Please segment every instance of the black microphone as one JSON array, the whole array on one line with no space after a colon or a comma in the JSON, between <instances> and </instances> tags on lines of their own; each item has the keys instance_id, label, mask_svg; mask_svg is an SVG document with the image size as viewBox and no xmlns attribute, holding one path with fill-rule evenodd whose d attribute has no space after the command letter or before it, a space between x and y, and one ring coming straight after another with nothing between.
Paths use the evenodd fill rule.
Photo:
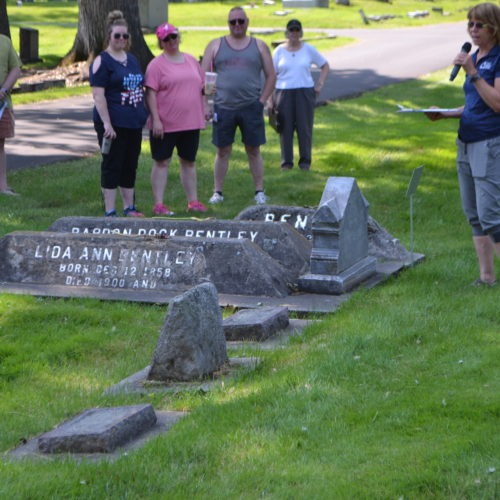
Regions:
<instances>
[{"instance_id":1,"label":"black microphone","mask_svg":"<svg viewBox=\"0 0 500 500\"><path fill-rule=\"evenodd\" d=\"M451 72L450 76L449 81L453 81L456 77L461 69L461 65L459 64L455 64ZM461 48L461 52L465 53L469 53L472 47L471 43L467 42L465 42Z\"/></svg>"}]
</instances>

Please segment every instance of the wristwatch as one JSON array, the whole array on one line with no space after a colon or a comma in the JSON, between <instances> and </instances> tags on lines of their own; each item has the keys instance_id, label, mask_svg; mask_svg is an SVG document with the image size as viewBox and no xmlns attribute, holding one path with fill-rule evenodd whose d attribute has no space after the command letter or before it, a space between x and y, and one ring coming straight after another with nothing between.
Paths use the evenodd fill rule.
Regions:
<instances>
[{"instance_id":1,"label":"wristwatch","mask_svg":"<svg viewBox=\"0 0 500 500\"><path fill-rule=\"evenodd\" d=\"M478 80L482 79L481 75L478 74L480 73L476 73L470 76L470 82L473 83L477 82Z\"/></svg>"}]
</instances>

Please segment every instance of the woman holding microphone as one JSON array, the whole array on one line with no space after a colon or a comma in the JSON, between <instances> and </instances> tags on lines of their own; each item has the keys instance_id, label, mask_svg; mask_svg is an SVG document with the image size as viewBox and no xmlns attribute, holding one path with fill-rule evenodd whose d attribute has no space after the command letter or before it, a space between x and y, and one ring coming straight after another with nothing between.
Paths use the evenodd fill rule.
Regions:
<instances>
[{"instance_id":1,"label":"woman holding microphone","mask_svg":"<svg viewBox=\"0 0 500 500\"><path fill-rule=\"evenodd\" d=\"M466 74L464 86L465 100L464 105L454 110L443 112L430 112L426 114L432 121L446 118L459 118L457 146L457 167L463 210L472 229L473 242L479 265L479 278L473 283L477 286L493 286L497 284L494 266L494 255L500 256L500 7L491 3L481 3L468 10L468 32L477 50L471 54L462 51L456 57L453 63L462 66Z\"/></svg>"}]
</instances>

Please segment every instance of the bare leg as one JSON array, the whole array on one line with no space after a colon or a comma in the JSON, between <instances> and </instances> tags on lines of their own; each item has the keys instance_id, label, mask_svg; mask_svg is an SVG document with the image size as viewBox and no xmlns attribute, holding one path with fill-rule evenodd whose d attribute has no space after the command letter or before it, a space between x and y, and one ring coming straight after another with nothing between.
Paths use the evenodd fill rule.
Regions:
<instances>
[{"instance_id":1,"label":"bare leg","mask_svg":"<svg viewBox=\"0 0 500 500\"><path fill-rule=\"evenodd\" d=\"M214 166L214 191L222 192L223 188L224 180L228 170L229 162L229 158L231 154L232 150L232 145L225 147L221 148L217 148Z\"/></svg>"},{"instance_id":2,"label":"bare leg","mask_svg":"<svg viewBox=\"0 0 500 500\"><path fill-rule=\"evenodd\" d=\"M188 202L197 201L197 173L196 169L195 162L191 162L180 158L180 177Z\"/></svg>"},{"instance_id":3,"label":"bare leg","mask_svg":"<svg viewBox=\"0 0 500 500\"><path fill-rule=\"evenodd\" d=\"M111 212L111 211L116 209L115 202L116 204L116 189L112 189L102 188L102 192L104 200L105 211L107 212Z\"/></svg>"},{"instance_id":4,"label":"bare leg","mask_svg":"<svg viewBox=\"0 0 500 500\"><path fill-rule=\"evenodd\" d=\"M0 192L8 190L7 177L7 166L6 162L5 143L5 139L0 138Z\"/></svg>"},{"instance_id":5,"label":"bare leg","mask_svg":"<svg viewBox=\"0 0 500 500\"><path fill-rule=\"evenodd\" d=\"M165 190L167 185L170 161L170 157L169 159L162 161L154 161L150 177L151 181L154 203L154 205L158 204L163 203Z\"/></svg>"},{"instance_id":6,"label":"bare leg","mask_svg":"<svg viewBox=\"0 0 500 500\"><path fill-rule=\"evenodd\" d=\"M124 208L134 206L135 201L134 198L134 192L135 192L134 188L126 188L120 187L120 190Z\"/></svg>"},{"instance_id":7,"label":"bare leg","mask_svg":"<svg viewBox=\"0 0 500 500\"><path fill-rule=\"evenodd\" d=\"M263 191L264 187L263 184L263 161L260 150L260 146L249 146L245 145L245 147L249 163L249 165L253 178L255 186L255 191Z\"/></svg>"},{"instance_id":8,"label":"bare leg","mask_svg":"<svg viewBox=\"0 0 500 500\"><path fill-rule=\"evenodd\" d=\"M500 255L500 243L495 244L488 236L473 236L473 242L478 260L481 280L487 282L494 282L496 278L494 268L494 254L496 250L497 255Z\"/></svg>"}]
</instances>

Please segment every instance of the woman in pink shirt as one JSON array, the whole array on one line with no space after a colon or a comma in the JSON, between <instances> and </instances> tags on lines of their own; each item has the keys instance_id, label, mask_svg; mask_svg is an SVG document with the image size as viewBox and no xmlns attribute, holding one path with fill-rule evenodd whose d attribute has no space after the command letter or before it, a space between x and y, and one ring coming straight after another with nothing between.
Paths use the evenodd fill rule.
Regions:
<instances>
[{"instance_id":1,"label":"woman in pink shirt","mask_svg":"<svg viewBox=\"0 0 500 500\"><path fill-rule=\"evenodd\" d=\"M148 124L152 157L154 161L151 175L151 179L154 202L153 215L160 216L169 216L174 214L164 203L164 195L167 184L169 167L174 148L176 148L180 163L180 178L188 200L187 211L207 212L207 208L197 200L197 179L195 161L199 144L200 130L205 127L204 106L202 93L204 78L200 65L193 56L179 51L180 36L176 27L166 22L157 28L156 33L162 53L149 63L145 74L146 98L150 113Z\"/></svg>"}]
</instances>

